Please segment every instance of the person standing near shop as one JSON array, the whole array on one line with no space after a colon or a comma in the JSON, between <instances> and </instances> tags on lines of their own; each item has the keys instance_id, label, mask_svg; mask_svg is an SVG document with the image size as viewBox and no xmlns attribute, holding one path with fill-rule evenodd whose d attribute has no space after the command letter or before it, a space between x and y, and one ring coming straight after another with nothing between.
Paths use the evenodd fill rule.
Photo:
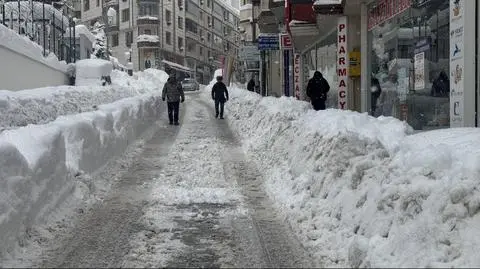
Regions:
<instances>
[{"instance_id":1,"label":"person standing near shop","mask_svg":"<svg viewBox=\"0 0 480 269\"><path fill-rule=\"evenodd\" d=\"M255 91L255 81L253 75L252 77L248 83L247 86L247 90L253 92Z\"/></svg>"},{"instance_id":2,"label":"person standing near shop","mask_svg":"<svg viewBox=\"0 0 480 269\"><path fill-rule=\"evenodd\" d=\"M224 105L227 100L228 102L229 96L228 91L226 86L223 82L223 77L218 75L217 80L217 81L212 88L212 98L215 102L216 119L220 116L220 119L224 119L223 115L224 113Z\"/></svg>"},{"instance_id":3,"label":"person standing near shop","mask_svg":"<svg viewBox=\"0 0 480 269\"><path fill-rule=\"evenodd\" d=\"M306 94L310 98L312 106L316 110L325 110L326 108L327 93L329 92L330 87L327 81L319 71L315 71L314 75L308 82Z\"/></svg>"},{"instance_id":4,"label":"person standing near shop","mask_svg":"<svg viewBox=\"0 0 480 269\"><path fill-rule=\"evenodd\" d=\"M371 82L371 115L374 116L375 116L375 112L377 108L377 103L382 91L379 80L372 75Z\"/></svg>"},{"instance_id":5,"label":"person standing near shop","mask_svg":"<svg viewBox=\"0 0 480 269\"><path fill-rule=\"evenodd\" d=\"M183 88L176 78L175 75L171 75L168 79L163 88L162 95L162 99L163 101L167 100L168 110L169 124L179 125L179 106L180 102L184 103L185 99Z\"/></svg>"}]
</instances>

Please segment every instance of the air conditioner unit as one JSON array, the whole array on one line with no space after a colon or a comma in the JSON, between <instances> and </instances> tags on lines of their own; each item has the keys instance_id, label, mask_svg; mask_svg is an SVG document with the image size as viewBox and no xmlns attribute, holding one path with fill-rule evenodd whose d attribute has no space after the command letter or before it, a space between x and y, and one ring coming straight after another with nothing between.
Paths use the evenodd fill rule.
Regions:
<instances>
[{"instance_id":1,"label":"air conditioner unit","mask_svg":"<svg viewBox=\"0 0 480 269\"><path fill-rule=\"evenodd\" d=\"M179 47L179 50L182 51L185 49L183 47Z\"/></svg>"},{"instance_id":2,"label":"air conditioner unit","mask_svg":"<svg viewBox=\"0 0 480 269\"><path fill-rule=\"evenodd\" d=\"M204 41L204 37L202 36L200 37L202 41Z\"/></svg>"},{"instance_id":3,"label":"air conditioner unit","mask_svg":"<svg viewBox=\"0 0 480 269\"><path fill-rule=\"evenodd\" d=\"M166 25L171 25L173 23L170 21L165 22L168 24Z\"/></svg>"},{"instance_id":4,"label":"air conditioner unit","mask_svg":"<svg viewBox=\"0 0 480 269\"><path fill-rule=\"evenodd\" d=\"M200 4L203 5L204 3L204 1L202 0L200 0Z\"/></svg>"},{"instance_id":5,"label":"air conditioner unit","mask_svg":"<svg viewBox=\"0 0 480 269\"><path fill-rule=\"evenodd\" d=\"M180 8L178 9L183 10L183 5L178 7Z\"/></svg>"},{"instance_id":6,"label":"air conditioner unit","mask_svg":"<svg viewBox=\"0 0 480 269\"><path fill-rule=\"evenodd\" d=\"M212 24L210 23L207 24L209 25L207 26L212 27Z\"/></svg>"}]
</instances>

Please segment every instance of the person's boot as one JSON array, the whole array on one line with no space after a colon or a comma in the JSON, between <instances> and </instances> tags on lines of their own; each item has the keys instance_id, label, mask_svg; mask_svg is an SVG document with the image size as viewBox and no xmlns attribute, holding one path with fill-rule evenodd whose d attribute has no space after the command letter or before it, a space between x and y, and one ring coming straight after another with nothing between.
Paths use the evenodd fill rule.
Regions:
<instances>
[{"instance_id":1,"label":"person's boot","mask_svg":"<svg viewBox=\"0 0 480 269\"><path fill-rule=\"evenodd\" d=\"M179 124L179 122L176 122L173 124L178 126Z\"/></svg>"},{"instance_id":2,"label":"person's boot","mask_svg":"<svg viewBox=\"0 0 480 269\"><path fill-rule=\"evenodd\" d=\"M221 114L220 119L224 119L223 114L222 116Z\"/></svg>"},{"instance_id":3,"label":"person's boot","mask_svg":"<svg viewBox=\"0 0 480 269\"><path fill-rule=\"evenodd\" d=\"M217 113L216 112L215 118L218 118L219 114Z\"/></svg>"},{"instance_id":4,"label":"person's boot","mask_svg":"<svg viewBox=\"0 0 480 269\"><path fill-rule=\"evenodd\" d=\"M171 121L168 123L171 125L173 125L173 122Z\"/></svg>"}]
</instances>

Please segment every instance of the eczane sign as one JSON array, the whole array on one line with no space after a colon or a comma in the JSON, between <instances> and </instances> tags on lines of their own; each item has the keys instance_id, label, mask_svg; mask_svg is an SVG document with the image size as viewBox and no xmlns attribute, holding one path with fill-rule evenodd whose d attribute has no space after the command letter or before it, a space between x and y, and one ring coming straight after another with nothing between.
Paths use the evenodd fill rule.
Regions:
<instances>
[{"instance_id":1,"label":"eczane sign","mask_svg":"<svg viewBox=\"0 0 480 269\"><path fill-rule=\"evenodd\" d=\"M337 33L337 64L338 86L338 108L343 110L347 110L347 102L348 80L348 65L349 65L347 49L347 16L343 16L338 18Z\"/></svg>"}]
</instances>

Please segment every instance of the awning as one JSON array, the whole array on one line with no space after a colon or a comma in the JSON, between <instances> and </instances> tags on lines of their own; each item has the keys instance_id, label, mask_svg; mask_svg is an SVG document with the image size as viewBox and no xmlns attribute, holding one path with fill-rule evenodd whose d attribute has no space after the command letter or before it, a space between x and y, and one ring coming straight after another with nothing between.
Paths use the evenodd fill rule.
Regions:
<instances>
[{"instance_id":1,"label":"awning","mask_svg":"<svg viewBox=\"0 0 480 269\"><path fill-rule=\"evenodd\" d=\"M162 60L162 63L166 64L173 69L178 69L183 71L192 72L194 72L191 69L185 66L183 66L179 64L165 60Z\"/></svg>"}]
</instances>

